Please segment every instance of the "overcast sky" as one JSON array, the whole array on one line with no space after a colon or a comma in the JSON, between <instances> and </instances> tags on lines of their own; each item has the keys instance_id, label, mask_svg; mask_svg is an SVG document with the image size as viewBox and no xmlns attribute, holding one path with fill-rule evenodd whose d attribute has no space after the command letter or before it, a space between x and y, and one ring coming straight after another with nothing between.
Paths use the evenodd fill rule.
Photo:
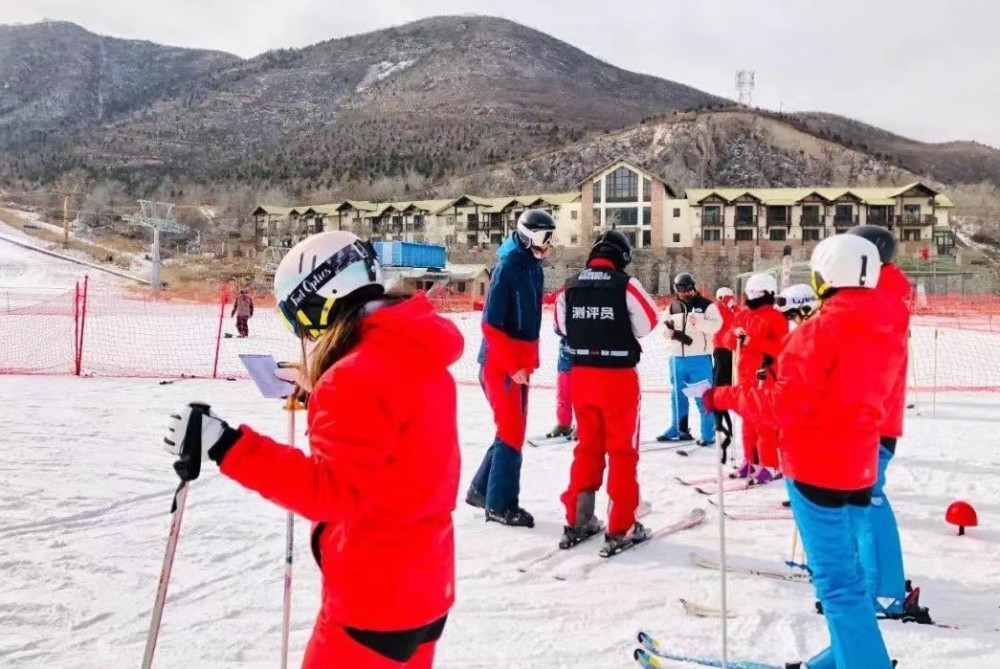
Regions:
<instances>
[{"instance_id":1,"label":"overcast sky","mask_svg":"<svg viewBox=\"0 0 1000 669\"><path fill-rule=\"evenodd\" d=\"M549 33L617 66L678 81L718 95L735 98L735 70L748 69L756 71L755 104L772 109L831 112L846 115L916 139L936 142L970 138L1000 148L1000 2L985 0L615 0L351 0L19 0L0 0L0 23L29 23L47 18L73 21L97 33L174 45L223 50L249 58L271 48L303 46L331 38L379 29L429 16L466 13L497 14Z\"/></svg>"}]
</instances>

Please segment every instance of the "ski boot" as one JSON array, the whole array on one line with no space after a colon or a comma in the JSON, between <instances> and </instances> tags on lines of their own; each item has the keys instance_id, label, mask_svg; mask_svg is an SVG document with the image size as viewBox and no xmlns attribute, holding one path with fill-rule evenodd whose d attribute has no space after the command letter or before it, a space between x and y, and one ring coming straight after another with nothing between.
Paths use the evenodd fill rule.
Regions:
<instances>
[{"instance_id":1,"label":"ski boot","mask_svg":"<svg viewBox=\"0 0 1000 669\"><path fill-rule=\"evenodd\" d=\"M479 492L470 486L467 492L465 500L467 504L476 508L485 508L485 494Z\"/></svg>"},{"instance_id":2,"label":"ski boot","mask_svg":"<svg viewBox=\"0 0 1000 669\"><path fill-rule=\"evenodd\" d=\"M920 587L913 588L909 581L906 582L907 595L903 603L902 612L893 612L883 611L879 616L892 620L899 620L903 622L914 622L920 624L934 624L934 620L930 617L928 608L920 606L919 602L920 592Z\"/></svg>"},{"instance_id":3,"label":"ski boot","mask_svg":"<svg viewBox=\"0 0 1000 669\"><path fill-rule=\"evenodd\" d=\"M680 431L672 434L668 429L668 431L656 437L656 442L683 442L694 441L694 438L689 431Z\"/></svg>"},{"instance_id":4,"label":"ski boot","mask_svg":"<svg viewBox=\"0 0 1000 669\"><path fill-rule=\"evenodd\" d=\"M764 485L780 479L782 475L778 472L773 472L768 467L761 466L753 475L748 478L748 485L756 485L754 486Z\"/></svg>"},{"instance_id":5,"label":"ski boot","mask_svg":"<svg viewBox=\"0 0 1000 669\"><path fill-rule=\"evenodd\" d=\"M489 509L485 511L486 522L497 522L504 525L515 527L521 527L534 528L534 522L533 515L518 506L504 511L500 511Z\"/></svg>"},{"instance_id":6,"label":"ski boot","mask_svg":"<svg viewBox=\"0 0 1000 669\"><path fill-rule=\"evenodd\" d=\"M707 447L714 446L716 442L714 438L710 440L697 439L696 445L703 447Z\"/></svg>"},{"instance_id":7,"label":"ski boot","mask_svg":"<svg viewBox=\"0 0 1000 669\"><path fill-rule=\"evenodd\" d=\"M564 531L558 545L560 549L565 550L571 548L603 531L604 527L600 521L592 515L584 525L570 526L564 526Z\"/></svg>"},{"instance_id":8,"label":"ski boot","mask_svg":"<svg viewBox=\"0 0 1000 669\"><path fill-rule=\"evenodd\" d=\"M614 555L635 545L643 542L650 538L650 534L646 527L637 521L628 532L614 534L606 533L604 543L599 552L600 557L606 558Z\"/></svg>"},{"instance_id":9,"label":"ski boot","mask_svg":"<svg viewBox=\"0 0 1000 669\"><path fill-rule=\"evenodd\" d=\"M749 462L744 462L736 471L729 474L729 478L734 479L747 479L751 477L754 472L754 465Z\"/></svg>"},{"instance_id":10,"label":"ski boot","mask_svg":"<svg viewBox=\"0 0 1000 669\"><path fill-rule=\"evenodd\" d=\"M550 432L545 435L547 439L551 439L561 437L571 438L574 434L574 430L571 426L563 425L556 425Z\"/></svg>"}]
</instances>

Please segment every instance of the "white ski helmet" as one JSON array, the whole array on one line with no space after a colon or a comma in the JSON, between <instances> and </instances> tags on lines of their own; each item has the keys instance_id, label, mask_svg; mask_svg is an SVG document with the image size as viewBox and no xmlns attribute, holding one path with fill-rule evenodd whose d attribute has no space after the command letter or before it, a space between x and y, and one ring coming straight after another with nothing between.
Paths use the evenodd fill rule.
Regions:
<instances>
[{"instance_id":1,"label":"white ski helmet","mask_svg":"<svg viewBox=\"0 0 1000 669\"><path fill-rule=\"evenodd\" d=\"M717 289L715 296L717 301L722 301L726 298L735 298L735 294L731 288L723 286Z\"/></svg>"},{"instance_id":2,"label":"white ski helmet","mask_svg":"<svg viewBox=\"0 0 1000 669\"><path fill-rule=\"evenodd\" d=\"M839 288L854 287L874 289L878 282L881 263L878 248L871 241L856 235L840 234L821 241L814 249L810 262L812 286L819 299L824 299L832 289Z\"/></svg>"},{"instance_id":3,"label":"white ski helmet","mask_svg":"<svg viewBox=\"0 0 1000 669\"><path fill-rule=\"evenodd\" d=\"M372 296L383 292L380 263L371 244L346 231L332 231L312 235L295 245L284 257L276 270L274 289L278 309L286 324L298 335L306 334L315 338L329 325L331 312L336 302L365 288Z\"/></svg>"},{"instance_id":4,"label":"white ski helmet","mask_svg":"<svg viewBox=\"0 0 1000 669\"><path fill-rule=\"evenodd\" d=\"M744 288L744 293L748 300L753 300L761 298L768 294L775 295L777 292L777 283L776 279L772 274L760 273L751 276L748 280Z\"/></svg>"},{"instance_id":5,"label":"white ski helmet","mask_svg":"<svg viewBox=\"0 0 1000 669\"><path fill-rule=\"evenodd\" d=\"M795 284L790 286L780 293L777 303L779 310L783 312L787 312L798 309L805 315L807 315L816 309L818 300L811 286L804 284Z\"/></svg>"}]
</instances>

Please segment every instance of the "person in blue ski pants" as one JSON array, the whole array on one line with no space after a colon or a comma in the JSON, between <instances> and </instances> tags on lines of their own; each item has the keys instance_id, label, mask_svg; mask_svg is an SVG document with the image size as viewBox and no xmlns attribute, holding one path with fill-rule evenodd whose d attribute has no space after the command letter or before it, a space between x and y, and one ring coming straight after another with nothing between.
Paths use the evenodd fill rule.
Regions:
<instances>
[{"instance_id":1,"label":"person in blue ski pants","mask_svg":"<svg viewBox=\"0 0 1000 669\"><path fill-rule=\"evenodd\" d=\"M497 252L499 263L493 270L483 315L482 328L484 337L480 355L480 382L494 415L496 435L470 485L465 499L468 504L485 509L485 520L515 527L534 527L534 518L519 504L522 451L525 438L530 374L539 367L539 340L542 312L543 272L541 262L549 253L555 229L554 219L544 210L528 209L519 217L516 230Z\"/></svg>"},{"instance_id":2,"label":"person in blue ski pants","mask_svg":"<svg viewBox=\"0 0 1000 669\"><path fill-rule=\"evenodd\" d=\"M702 382L712 383L714 372L713 368L714 336L722 327L723 321L717 304L698 293L694 279L689 273L682 273L675 277L673 285L677 298L668 306L664 334L670 345L669 372L671 387L671 423L667 430L656 438L658 442L694 440L689 427L689 398L682 393L686 386ZM715 418L705 414L701 399L696 399L700 420L699 445L706 446L713 444L715 439Z\"/></svg>"},{"instance_id":3,"label":"person in blue ski pants","mask_svg":"<svg viewBox=\"0 0 1000 669\"><path fill-rule=\"evenodd\" d=\"M905 361L898 345L897 327L907 317L902 303L874 290L879 280L878 248L867 240L851 235L839 235L822 240L815 248L810 262L814 289L823 307L789 335L776 363L776 378L773 384L712 388L702 397L707 411L735 410L743 419L773 423L780 430L780 455L792 509L809 562L816 594L822 605L830 635L830 646L804 663L810 669L889 669L892 665L876 619L875 605L867 590L859 558L855 508L868 509L878 477L879 441L886 411L886 400Z\"/></svg>"}]
</instances>

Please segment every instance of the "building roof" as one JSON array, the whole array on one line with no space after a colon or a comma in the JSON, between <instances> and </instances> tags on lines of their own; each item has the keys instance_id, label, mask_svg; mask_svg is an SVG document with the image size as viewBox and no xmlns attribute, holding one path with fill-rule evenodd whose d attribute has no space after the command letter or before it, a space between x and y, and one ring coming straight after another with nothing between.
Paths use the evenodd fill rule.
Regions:
<instances>
[{"instance_id":1,"label":"building roof","mask_svg":"<svg viewBox=\"0 0 1000 669\"><path fill-rule=\"evenodd\" d=\"M494 206L493 199L465 194L446 202L446 204L432 213L439 214L443 213L448 209L455 207L472 206L476 206L486 208Z\"/></svg>"},{"instance_id":2,"label":"building roof","mask_svg":"<svg viewBox=\"0 0 1000 669\"><path fill-rule=\"evenodd\" d=\"M288 216L294 209L290 207L279 207L271 205L258 205L251 214L252 216L265 215Z\"/></svg>"},{"instance_id":3,"label":"building roof","mask_svg":"<svg viewBox=\"0 0 1000 669\"><path fill-rule=\"evenodd\" d=\"M639 173L645 177L663 184L668 195L675 198L677 197L676 192L665 180L629 161L623 159L612 162L593 172L579 182L578 187L582 187L584 183L613 170L621 166L625 166Z\"/></svg>"},{"instance_id":4,"label":"building roof","mask_svg":"<svg viewBox=\"0 0 1000 669\"><path fill-rule=\"evenodd\" d=\"M905 186L848 188L844 187L767 188L738 188L688 189L684 196L691 204L698 204L714 194L730 203L745 193L757 198L765 205L782 206L796 205L812 195L817 195L828 203L843 199L857 199L867 205L895 205L899 197L911 190L921 191L924 196L935 198L935 206L945 208L955 206L948 197L920 183L916 182Z\"/></svg>"}]
</instances>

